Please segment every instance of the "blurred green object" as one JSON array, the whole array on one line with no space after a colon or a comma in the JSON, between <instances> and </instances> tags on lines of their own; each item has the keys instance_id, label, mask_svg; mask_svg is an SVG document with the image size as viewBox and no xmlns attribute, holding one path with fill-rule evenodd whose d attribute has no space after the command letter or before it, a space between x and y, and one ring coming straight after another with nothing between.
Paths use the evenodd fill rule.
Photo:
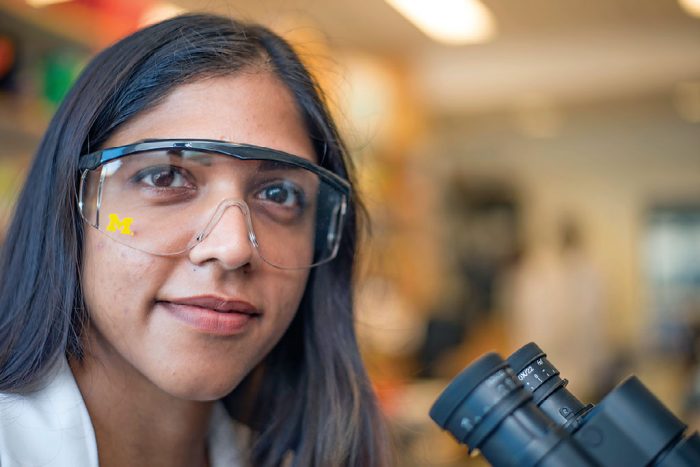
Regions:
<instances>
[{"instance_id":1,"label":"blurred green object","mask_svg":"<svg viewBox=\"0 0 700 467\"><path fill-rule=\"evenodd\" d=\"M70 88L80 71L83 59L73 52L61 50L50 54L45 57L42 63L43 85L43 97L49 102L54 105L59 104Z\"/></svg>"}]
</instances>

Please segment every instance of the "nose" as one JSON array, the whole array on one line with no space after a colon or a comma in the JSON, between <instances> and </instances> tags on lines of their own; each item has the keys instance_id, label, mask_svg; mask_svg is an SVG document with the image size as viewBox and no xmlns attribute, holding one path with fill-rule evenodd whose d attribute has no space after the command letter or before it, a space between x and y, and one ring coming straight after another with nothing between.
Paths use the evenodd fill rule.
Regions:
<instances>
[{"instance_id":1,"label":"nose","mask_svg":"<svg viewBox=\"0 0 700 467\"><path fill-rule=\"evenodd\" d=\"M197 243L190 249L189 254L190 261L194 264L201 265L214 260L227 270L234 270L250 264L255 253L255 248L252 242L248 210L246 206L240 202L229 202L223 201L209 223L201 233Z\"/></svg>"}]
</instances>

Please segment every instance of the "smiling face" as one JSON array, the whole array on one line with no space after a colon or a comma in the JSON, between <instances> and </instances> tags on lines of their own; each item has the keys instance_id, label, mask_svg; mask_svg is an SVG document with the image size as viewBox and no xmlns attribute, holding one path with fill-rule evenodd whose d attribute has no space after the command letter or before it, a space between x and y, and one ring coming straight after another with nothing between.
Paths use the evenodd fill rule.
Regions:
<instances>
[{"instance_id":1,"label":"smiling face","mask_svg":"<svg viewBox=\"0 0 700 467\"><path fill-rule=\"evenodd\" d=\"M234 205L226 209L207 237L187 252L176 256L155 256L129 247L86 225L82 270L84 296L91 322L86 331L86 352L107 368L114 368L127 377L149 382L170 395L188 400L214 400L226 395L264 358L285 332L298 307L307 282L308 270L281 270L263 261L248 238L248 229L240 206ZM285 86L269 71L244 71L235 75L204 79L178 87L159 105L135 117L113 134L104 147L121 146L145 139L188 138L212 139L263 146L287 152L314 161L312 146L292 96ZM224 199L240 197L235 171L220 170L215 185Z\"/></svg>"}]
</instances>

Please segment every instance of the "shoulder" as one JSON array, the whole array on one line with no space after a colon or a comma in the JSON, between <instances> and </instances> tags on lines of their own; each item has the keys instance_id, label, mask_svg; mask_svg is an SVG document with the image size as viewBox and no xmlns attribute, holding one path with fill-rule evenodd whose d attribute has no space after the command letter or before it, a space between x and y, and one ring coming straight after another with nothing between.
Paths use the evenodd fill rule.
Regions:
<instances>
[{"instance_id":1,"label":"shoulder","mask_svg":"<svg viewBox=\"0 0 700 467\"><path fill-rule=\"evenodd\" d=\"M43 388L35 392L20 395L0 393L0 464L4 467L31 465L40 465L48 467L97 467L97 455L95 437L88 413L67 362L63 358L52 371Z\"/></svg>"}]
</instances>

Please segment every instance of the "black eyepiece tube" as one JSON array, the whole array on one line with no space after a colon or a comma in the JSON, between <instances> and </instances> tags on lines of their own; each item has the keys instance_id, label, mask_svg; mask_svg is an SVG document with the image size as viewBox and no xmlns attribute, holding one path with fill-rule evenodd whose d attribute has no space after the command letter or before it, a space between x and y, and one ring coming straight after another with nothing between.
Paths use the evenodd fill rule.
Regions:
<instances>
[{"instance_id":1,"label":"black eyepiece tube","mask_svg":"<svg viewBox=\"0 0 700 467\"><path fill-rule=\"evenodd\" d=\"M697 449L697 435L685 442L683 436L686 426L667 409L636 377L631 376L612 391L588 414L579 430L574 433L574 438L594 458L603 465L632 465L647 466L672 465L680 467L700 466L698 462L689 464L677 463L684 458L700 457L700 448L692 452L694 442Z\"/></svg>"},{"instance_id":2,"label":"black eyepiece tube","mask_svg":"<svg viewBox=\"0 0 700 467\"><path fill-rule=\"evenodd\" d=\"M686 436L686 426L677 418L634 376L630 377L612 391L596 406L583 404L566 389L567 380L560 377L557 369L549 362L545 353L535 343L529 343L510 356L507 363L496 353L486 354L465 368L445 389L431 408L430 415L434 421L472 451L476 449L495 467L527 466L548 467L562 466L583 467L700 467L700 435L696 432Z\"/></svg>"},{"instance_id":3,"label":"black eyepiece tube","mask_svg":"<svg viewBox=\"0 0 700 467\"><path fill-rule=\"evenodd\" d=\"M582 421L585 414L593 408L592 404L585 405L565 388L569 381L561 378L558 369L550 363L545 353L533 341L522 347L512 354L507 360L526 389L533 393L533 399L536 405L551 419L570 432L575 431Z\"/></svg>"},{"instance_id":4,"label":"black eyepiece tube","mask_svg":"<svg viewBox=\"0 0 700 467\"><path fill-rule=\"evenodd\" d=\"M517 379L511 368L496 353L489 353L474 362L462 371L441 394L431 409L430 416L440 426L451 433L459 442L468 446L471 451L477 448L492 465L505 467L516 466L556 466L589 467L598 465L584 454L567 434L541 412L532 401L532 396Z\"/></svg>"},{"instance_id":5,"label":"black eyepiece tube","mask_svg":"<svg viewBox=\"0 0 700 467\"><path fill-rule=\"evenodd\" d=\"M670 449L661 457L655 466L662 467L677 467L700 466L700 437L696 431L692 435L684 439L679 443Z\"/></svg>"}]
</instances>

